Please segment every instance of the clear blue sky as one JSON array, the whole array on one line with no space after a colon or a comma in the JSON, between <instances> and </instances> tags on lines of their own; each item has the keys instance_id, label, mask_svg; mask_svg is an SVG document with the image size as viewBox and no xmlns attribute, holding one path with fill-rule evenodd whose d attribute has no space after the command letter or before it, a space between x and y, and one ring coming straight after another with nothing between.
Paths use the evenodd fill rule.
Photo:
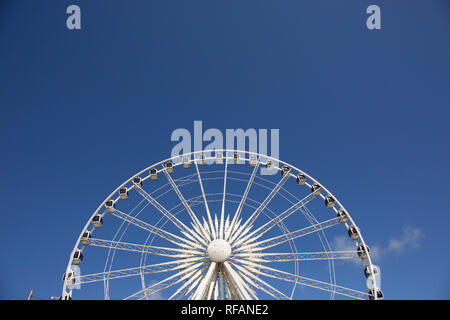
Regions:
<instances>
[{"instance_id":1,"label":"clear blue sky","mask_svg":"<svg viewBox=\"0 0 450 320\"><path fill-rule=\"evenodd\" d=\"M382 287L388 299L450 299L449 211L450 151L450 2L443 0L411 0L381 1L376 0L188 1L121 1L103 0L43 1L3 0L0 4L0 182L2 250L0 260L0 299L23 299L31 288L42 298L60 294L62 274L75 240L91 213L116 186L139 170L170 155L170 133L178 127L192 129L194 120L202 120L204 128L280 128L280 157L311 174L336 194L358 222L368 243L382 251L376 263L382 267ZM82 31L69 31L65 26L66 6L77 3L82 9ZM366 7L377 3L382 9L382 30L370 31L365 27Z\"/></svg>"}]
</instances>

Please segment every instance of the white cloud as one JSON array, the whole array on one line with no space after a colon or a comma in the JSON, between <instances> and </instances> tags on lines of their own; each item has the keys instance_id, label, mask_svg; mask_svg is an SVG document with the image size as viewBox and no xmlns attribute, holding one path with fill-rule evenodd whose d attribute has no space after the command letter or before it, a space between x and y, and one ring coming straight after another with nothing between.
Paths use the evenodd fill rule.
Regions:
<instances>
[{"instance_id":1,"label":"white cloud","mask_svg":"<svg viewBox=\"0 0 450 320\"><path fill-rule=\"evenodd\" d=\"M424 235L421 229L417 227L411 226L406 226L402 229L402 233L399 238L391 238L389 241L389 245L385 250L395 252L400 252L406 249L419 247L420 242Z\"/></svg>"},{"instance_id":2,"label":"white cloud","mask_svg":"<svg viewBox=\"0 0 450 320\"><path fill-rule=\"evenodd\" d=\"M420 246L420 242L423 238L424 234L421 228L409 225L402 227L401 234L397 237L392 237L389 239L388 246L384 247L377 245L371 247L371 256L373 260L379 260L383 256L387 254L394 253L400 253Z\"/></svg>"},{"instance_id":3,"label":"white cloud","mask_svg":"<svg viewBox=\"0 0 450 320\"><path fill-rule=\"evenodd\" d=\"M379 260L383 256L389 253L398 253L406 251L409 249L411 249L419 247L424 234L421 228L409 225L402 228L401 234L397 237L392 237L390 238L387 246L385 247L379 245L375 245L371 246L369 243L370 253L372 260ZM345 236L339 236L334 238L333 244L336 251L352 251L356 250L354 242Z\"/></svg>"},{"instance_id":4,"label":"white cloud","mask_svg":"<svg viewBox=\"0 0 450 320\"><path fill-rule=\"evenodd\" d=\"M375 261L380 259L382 254L383 250L379 245L375 245L373 246L369 246L370 248L370 255L372 260Z\"/></svg>"},{"instance_id":5,"label":"white cloud","mask_svg":"<svg viewBox=\"0 0 450 320\"><path fill-rule=\"evenodd\" d=\"M336 238L335 236L333 243L334 243L334 247L336 251L355 251L356 249L356 247L353 241L348 238L350 237L344 236L337 236Z\"/></svg>"}]
</instances>

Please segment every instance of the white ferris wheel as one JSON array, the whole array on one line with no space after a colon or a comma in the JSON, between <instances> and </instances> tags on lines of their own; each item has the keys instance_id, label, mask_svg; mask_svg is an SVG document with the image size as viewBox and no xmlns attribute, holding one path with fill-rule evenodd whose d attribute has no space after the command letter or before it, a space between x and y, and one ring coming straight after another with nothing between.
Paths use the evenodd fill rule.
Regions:
<instances>
[{"instance_id":1,"label":"white ferris wheel","mask_svg":"<svg viewBox=\"0 0 450 320\"><path fill-rule=\"evenodd\" d=\"M251 152L230 150L205 150L172 157L148 167L124 182L105 199L90 217L76 242L63 277L62 299L213 299L217 300L230 299L246 300L257 299L384 299L378 281L379 269L372 264L369 247L365 243L360 230L348 212L333 194L311 176L291 165L268 156ZM333 245L336 241L347 244L344 250ZM261 175L262 168L277 174Z\"/></svg>"}]
</instances>

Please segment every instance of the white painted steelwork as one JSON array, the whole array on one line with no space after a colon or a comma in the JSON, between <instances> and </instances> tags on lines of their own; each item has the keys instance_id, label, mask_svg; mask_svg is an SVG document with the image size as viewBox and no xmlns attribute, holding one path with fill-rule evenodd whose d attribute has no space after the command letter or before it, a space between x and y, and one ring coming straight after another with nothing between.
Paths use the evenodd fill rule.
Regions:
<instances>
[{"instance_id":1,"label":"white painted steelwork","mask_svg":"<svg viewBox=\"0 0 450 320\"><path fill-rule=\"evenodd\" d=\"M271 157L250 152L230 150L215 150L215 156L206 156L204 151L194 152L163 160L146 168L126 181L107 197L88 220L79 237L70 256L64 279L62 299L72 298L77 284L82 287L90 283L105 282L104 298L110 298L110 281L141 276L142 289L123 297L127 299L150 299L170 290L169 299L258 299L262 295L276 299L292 299L297 285L329 292L332 299L336 295L358 299L379 299L383 296L373 275L378 272L366 272L377 269L373 266L368 247L365 243L360 230L348 212L334 195L315 179L292 165ZM334 261L349 260L358 259L362 261L370 289L365 292L336 284ZM148 234L145 245L121 240L126 231L117 232L112 241L95 236L99 227L108 225L108 219L116 219L122 223L121 228L133 227ZM102 273L74 274L74 267L89 262L89 254L82 255L87 247L108 249L108 263ZM296 181L297 189L304 185L312 191L301 199L289 200L289 207L278 212L269 208L275 197L280 196L280 190L286 191L285 186L289 179ZM333 251L326 237L319 236L325 231L340 225L346 226L344 233L355 243L355 251ZM299 273L298 261L326 261L330 270L330 281L317 280ZM221 193L208 194L204 182L217 181L201 173L210 161L223 167L222 176L223 189ZM146 191L146 183L157 183L158 173L162 180L166 177L166 184L159 188L162 194L172 191L179 204L169 210L154 192ZM116 252L141 253L141 265L137 267L111 269ZM317 234L325 251L298 252L294 241L311 234ZM315 198L321 198L325 205L335 215L321 221L317 220L307 207ZM268 180L257 175L261 166L280 171L279 180L268 187L263 184ZM308 220L310 226L299 228L285 223L289 217L298 212ZM127 201L134 195L133 190L141 200L132 213L121 211L120 201ZM240 163L247 164L251 171L247 179L237 178L229 167ZM148 206L161 216L154 225L137 216ZM241 195L227 190L227 183L233 181L246 182L246 187ZM267 188L268 192L262 195L262 201L252 199L249 195L251 189L256 186ZM180 187L197 185L200 191L199 196L185 197ZM292 261L295 267L292 273L268 265ZM165 262L145 264L147 256L169 259ZM179 178L174 178L176 170L195 170L192 174ZM157 281L146 282L143 277L150 275L163 274ZM292 291L286 291L285 285L275 286L274 281L294 284ZM221 202L219 213L211 212L210 206L215 202ZM276 251L282 244L289 245L291 252ZM155 238L166 242L164 246L151 244ZM227 203L233 203L238 206L231 212L227 211ZM184 210L189 220L183 222L179 215ZM243 215L244 207L249 208L248 217ZM264 215L267 219L259 224ZM278 234L274 236L274 230L279 230ZM206 214L198 214L199 210Z\"/></svg>"}]
</instances>

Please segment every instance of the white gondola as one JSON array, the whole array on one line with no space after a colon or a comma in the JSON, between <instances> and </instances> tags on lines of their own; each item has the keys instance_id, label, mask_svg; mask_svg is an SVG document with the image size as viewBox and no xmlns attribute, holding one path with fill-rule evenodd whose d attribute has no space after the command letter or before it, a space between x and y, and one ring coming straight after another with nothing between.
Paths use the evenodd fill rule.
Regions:
<instances>
[{"instance_id":1,"label":"white gondola","mask_svg":"<svg viewBox=\"0 0 450 320\"><path fill-rule=\"evenodd\" d=\"M112 200L107 200L105 203L106 211L110 213L115 211L116 205L115 207L115 202Z\"/></svg>"},{"instance_id":2,"label":"white gondola","mask_svg":"<svg viewBox=\"0 0 450 320\"><path fill-rule=\"evenodd\" d=\"M296 178L297 184L302 186L305 185L306 181L306 176L304 174L300 173L299 173Z\"/></svg>"},{"instance_id":3,"label":"white gondola","mask_svg":"<svg viewBox=\"0 0 450 320\"><path fill-rule=\"evenodd\" d=\"M378 275L378 269L376 267L368 265L366 265L364 269L364 274L366 278L370 278L377 277Z\"/></svg>"},{"instance_id":4,"label":"white gondola","mask_svg":"<svg viewBox=\"0 0 450 320\"><path fill-rule=\"evenodd\" d=\"M269 160L267 160L266 165L266 169L269 171L273 169L273 161Z\"/></svg>"},{"instance_id":5,"label":"white gondola","mask_svg":"<svg viewBox=\"0 0 450 320\"><path fill-rule=\"evenodd\" d=\"M153 168L151 169L150 170L150 176L151 180L155 181L156 180L158 179L158 174L157 169Z\"/></svg>"},{"instance_id":6,"label":"white gondola","mask_svg":"<svg viewBox=\"0 0 450 320\"><path fill-rule=\"evenodd\" d=\"M91 242L91 232L87 231L85 231L82 236L80 242L84 245L89 245Z\"/></svg>"},{"instance_id":7,"label":"white gondola","mask_svg":"<svg viewBox=\"0 0 450 320\"><path fill-rule=\"evenodd\" d=\"M377 300L384 300L384 296L382 291L380 290L382 289L377 289L375 294L375 290L372 288L373 289L369 289L369 299L371 300L375 300L375 295Z\"/></svg>"},{"instance_id":8,"label":"white gondola","mask_svg":"<svg viewBox=\"0 0 450 320\"><path fill-rule=\"evenodd\" d=\"M281 174L283 177L287 175L289 175L290 171L290 167L286 165L283 165L281 170Z\"/></svg>"},{"instance_id":9,"label":"white gondola","mask_svg":"<svg viewBox=\"0 0 450 320\"><path fill-rule=\"evenodd\" d=\"M250 157L250 161L249 162L251 167L255 167L257 163L257 157L255 155L251 155Z\"/></svg>"},{"instance_id":10,"label":"white gondola","mask_svg":"<svg viewBox=\"0 0 450 320\"><path fill-rule=\"evenodd\" d=\"M370 249L367 245L361 244L357 247L358 255L361 259L367 259L368 255L369 251L370 253Z\"/></svg>"},{"instance_id":11,"label":"white gondola","mask_svg":"<svg viewBox=\"0 0 450 320\"><path fill-rule=\"evenodd\" d=\"M328 195L327 197L326 195L324 202L325 200L325 204L327 208L333 208L335 204L335 200L332 196Z\"/></svg>"},{"instance_id":12,"label":"white gondola","mask_svg":"<svg viewBox=\"0 0 450 320\"><path fill-rule=\"evenodd\" d=\"M133 183L136 188L141 188L143 183L143 181L141 177L138 176L133 178Z\"/></svg>"},{"instance_id":13,"label":"white gondola","mask_svg":"<svg viewBox=\"0 0 450 320\"><path fill-rule=\"evenodd\" d=\"M239 155L236 151L233 156L234 165L235 164L239 164Z\"/></svg>"},{"instance_id":14,"label":"white gondola","mask_svg":"<svg viewBox=\"0 0 450 320\"><path fill-rule=\"evenodd\" d=\"M337 212L337 216L338 218L340 223L344 223L348 221L348 214L344 211L346 210L341 209Z\"/></svg>"},{"instance_id":15,"label":"white gondola","mask_svg":"<svg viewBox=\"0 0 450 320\"><path fill-rule=\"evenodd\" d=\"M120 199L124 200L128 199L129 194L128 193L128 189L125 187L119 189L119 193Z\"/></svg>"},{"instance_id":16,"label":"white gondola","mask_svg":"<svg viewBox=\"0 0 450 320\"><path fill-rule=\"evenodd\" d=\"M81 251L80 250L76 250L78 251L75 251L72 258L72 262L74 265L78 265L81 264L81 263L83 259L83 255Z\"/></svg>"},{"instance_id":17,"label":"white gondola","mask_svg":"<svg viewBox=\"0 0 450 320\"><path fill-rule=\"evenodd\" d=\"M103 225L103 221L102 217L98 214L96 214L92 219L92 223L95 228L99 228Z\"/></svg>"},{"instance_id":18,"label":"white gondola","mask_svg":"<svg viewBox=\"0 0 450 320\"><path fill-rule=\"evenodd\" d=\"M63 274L62 279L63 282L67 282L65 283L69 286L72 286L76 284L76 280L74 276L74 272L73 271L69 271L69 272Z\"/></svg>"},{"instance_id":19,"label":"white gondola","mask_svg":"<svg viewBox=\"0 0 450 320\"><path fill-rule=\"evenodd\" d=\"M219 153L216 153L216 164L223 164L223 155L220 151Z\"/></svg>"},{"instance_id":20,"label":"white gondola","mask_svg":"<svg viewBox=\"0 0 450 320\"><path fill-rule=\"evenodd\" d=\"M71 279L72 275L73 277L73 272L71 271L68 272L63 274L62 279L62 281L66 281L66 274L67 276L67 280Z\"/></svg>"},{"instance_id":21,"label":"white gondola","mask_svg":"<svg viewBox=\"0 0 450 320\"><path fill-rule=\"evenodd\" d=\"M206 163L206 157L204 153L203 153L199 155L199 161L200 165L205 165Z\"/></svg>"},{"instance_id":22,"label":"white gondola","mask_svg":"<svg viewBox=\"0 0 450 320\"><path fill-rule=\"evenodd\" d=\"M169 162L166 162L166 170L169 174L173 173L173 163L171 161L167 161Z\"/></svg>"},{"instance_id":23,"label":"white gondola","mask_svg":"<svg viewBox=\"0 0 450 320\"><path fill-rule=\"evenodd\" d=\"M182 164L183 162L183 168L187 169L188 167L189 169L190 163L189 158L187 157L183 157Z\"/></svg>"},{"instance_id":24,"label":"white gondola","mask_svg":"<svg viewBox=\"0 0 450 320\"><path fill-rule=\"evenodd\" d=\"M359 232L357 227L353 225L348 229L348 234L351 239L354 240L358 239L359 237Z\"/></svg>"},{"instance_id":25,"label":"white gondola","mask_svg":"<svg viewBox=\"0 0 450 320\"><path fill-rule=\"evenodd\" d=\"M322 188L319 184L315 183L311 185L311 192L316 196L318 196L321 192Z\"/></svg>"}]
</instances>

